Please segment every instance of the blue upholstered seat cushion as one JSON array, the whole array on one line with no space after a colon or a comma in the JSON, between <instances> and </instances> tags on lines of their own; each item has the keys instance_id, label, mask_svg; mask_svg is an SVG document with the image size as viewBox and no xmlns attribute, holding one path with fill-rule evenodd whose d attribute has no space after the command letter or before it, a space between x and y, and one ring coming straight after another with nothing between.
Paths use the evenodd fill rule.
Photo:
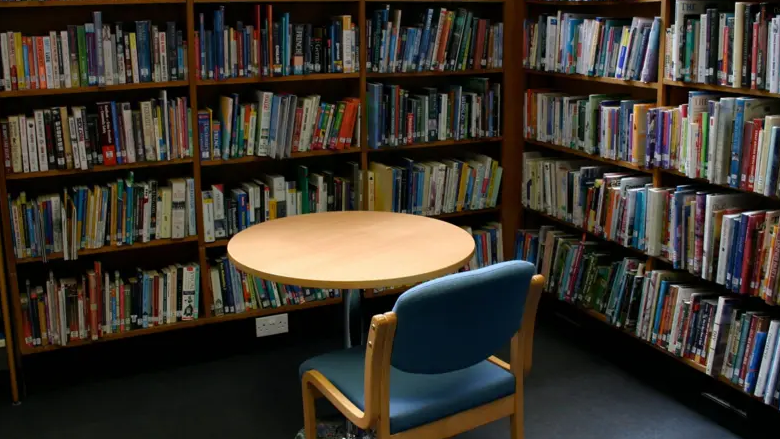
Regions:
<instances>
[{"instance_id":1,"label":"blue upholstered seat cushion","mask_svg":"<svg viewBox=\"0 0 780 439\"><path fill-rule=\"evenodd\" d=\"M408 430L493 401L513 394L515 384L514 375L487 361L483 361L470 367L452 372L437 374L414 374L391 368L390 385L390 430L392 434ZM356 347L346 350L333 352L309 359L301 365L300 371L301 377L306 371L317 370L327 378L351 401L362 410L365 410L364 395L364 347Z\"/></svg>"}]
</instances>

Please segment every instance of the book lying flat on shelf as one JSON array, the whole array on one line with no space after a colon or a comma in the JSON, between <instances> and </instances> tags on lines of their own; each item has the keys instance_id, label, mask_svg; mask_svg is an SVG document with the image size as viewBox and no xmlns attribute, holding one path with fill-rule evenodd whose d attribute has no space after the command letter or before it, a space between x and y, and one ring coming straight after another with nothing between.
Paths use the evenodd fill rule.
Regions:
<instances>
[{"instance_id":1,"label":"book lying flat on shelf","mask_svg":"<svg viewBox=\"0 0 780 439\"><path fill-rule=\"evenodd\" d=\"M103 268L101 262L94 262L94 268L77 277L57 278L50 272L45 284L36 286L28 279L20 298L25 342L28 347L55 345L65 346L72 342L95 340L115 334L185 321L198 319L200 302L200 268L196 263L171 265L159 270L148 270L136 269L134 275L125 278L117 270L113 274Z\"/></svg>"},{"instance_id":2,"label":"book lying flat on shelf","mask_svg":"<svg viewBox=\"0 0 780 439\"><path fill-rule=\"evenodd\" d=\"M79 250L101 248L107 245L116 246L131 245L161 239L179 239L197 235L195 211L195 188L193 178L170 179L167 186L161 185L155 180L135 181L132 171L125 179L120 178L105 185L79 186L63 190L63 194L48 194L28 198L25 192L9 195L8 205L11 216L11 235L16 258L39 257L45 258L52 253L63 253L64 260L77 259Z\"/></svg>"},{"instance_id":3,"label":"book lying flat on shelf","mask_svg":"<svg viewBox=\"0 0 780 439\"><path fill-rule=\"evenodd\" d=\"M158 99L138 102L138 109L134 110L129 102L98 102L94 114L83 106L71 107L69 114L67 107L54 107L34 110L32 115L19 114L0 119L0 140L6 173L25 173L72 169L89 170L96 166L111 166L131 163L165 161L193 157L191 113L186 97L168 98L167 92L162 90Z\"/></svg>"},{"instance_id":4,"label":"book lying flat on shelf","mask_svg":"<svg viewBox=\"0 0 780 439\"><path fill-rule=\"evenodd\" d=\"M254 25L238 21L235 27L225 26L225 6L214 11L210 29L206 29L205 13L198 14L198 29L196 33L196 68L198 79L224 80L229 78L286 76L322 73L354 73L359 71L359 28L349 15L334 16L325 27L307 23L291 23L290 13L281 13L275 21L272 5L265 5L265 15L261 20L261 5L254 5Z\"/></svg>"},{"instance_id":5,"label":"book lying flat on shelf","mask_svg":"<svg viewBox=\"0 0 780 439\"><path fill-rule=\"evenodd\" d=\"M135 21L134 26L119 22L113 26L102 23L102 13L96 10L93 14L93 21L82 25L69 25L66 30L50 32L41 36L25 36L18 32L9 31L0 33L0 91L74 88L72 87L104 86L185 80L187 76L187 44L182 27L173 22L166 22L164 29L148 20Z\"/></svg>"}]
</instances>

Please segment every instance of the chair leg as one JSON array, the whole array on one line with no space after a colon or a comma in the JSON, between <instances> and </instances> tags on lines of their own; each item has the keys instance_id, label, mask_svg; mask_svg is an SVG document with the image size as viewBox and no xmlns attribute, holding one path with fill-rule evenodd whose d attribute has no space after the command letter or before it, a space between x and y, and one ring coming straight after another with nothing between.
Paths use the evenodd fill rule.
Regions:
<instances>
[{"instance_id":1,"label":"chair leg","mask_svg":"<svg viewBox=\"0 0 780 439\"><path fill-rule=\"evenodd\" d=\"M306 439L317 439L317 428L316 411L314 394L310 385L304 381L302 387L303 412L304 420L304 430Z\"/></svg>"},{"instance_id":2,"label":"chair leg","mask_svg":"<svg viewBox=\"0 0 780 439\"><path fill-rule=\"evenodd\" d=\"M524 439L524 400L522 390L522 386L520 392L515 394L515 402L514 413L510 417L510 439Z\"/></svg>"}]
</instances>

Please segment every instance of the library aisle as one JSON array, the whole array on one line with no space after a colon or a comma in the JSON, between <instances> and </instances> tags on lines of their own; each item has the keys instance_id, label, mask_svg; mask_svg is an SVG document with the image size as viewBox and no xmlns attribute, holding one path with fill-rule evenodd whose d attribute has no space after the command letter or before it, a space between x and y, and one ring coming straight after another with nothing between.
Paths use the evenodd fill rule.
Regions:
<instances>
[{"instance_id":1,"label":"library aisle","mask_svg":"<svg viewBox=\"0 0 780 439\"><path fill-rule=\"evenodd\" d=\"M144 373L138 373L54 389L38 389L24 400L20 407L0 406L0 425L7 426L2 436L15 439L69 437L84 439L165 438L178 437L191 439L214 438L292 439L301 423L300 385L297 376L297 365L309 356L340 347L338 337L316 337L300 343L282 343L269 349L253 349L250 353ZM567 325L546 318L537 330L533 372L526 384L526 438L532 439L691 438L730 439L740 437L689 407L704 407L704 404L683 404L656 386L629 374L564 332ZM457 437L461 439L505 439L509 437L506 421L500 421Z\"/></svg>"}]
</instances>

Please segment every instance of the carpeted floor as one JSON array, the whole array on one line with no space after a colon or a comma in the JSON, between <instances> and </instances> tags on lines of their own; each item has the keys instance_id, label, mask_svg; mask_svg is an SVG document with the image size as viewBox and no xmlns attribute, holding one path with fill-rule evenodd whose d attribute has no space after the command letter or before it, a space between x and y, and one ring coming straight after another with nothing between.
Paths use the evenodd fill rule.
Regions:
<instances>
[{"instance_id":1,"label":"carpeted floor","mask_svg":"<svg viewBox=\"0 0 780 439\"><path fill-rule=\"evenodd\" d=\"M149 369L81 384L67 384L48 389L35 389L19 407L0 406L0 437L16 439L76 438L81 439L229 438L234 439L292 439L302 423L297 367L307 357L338 347L338 338L327 339L274 347L189 365L181 364L159 370ZM526 439L592 438L662 439L731 439L737 436L668 394L657 390L553 328L543 326L537 330L534 370L526 385ZM508 439L508 421L500 421L463 435L458 439ZM62 380L57 367L48 367L49 379Z\"/></svg>"}]
</instances>

